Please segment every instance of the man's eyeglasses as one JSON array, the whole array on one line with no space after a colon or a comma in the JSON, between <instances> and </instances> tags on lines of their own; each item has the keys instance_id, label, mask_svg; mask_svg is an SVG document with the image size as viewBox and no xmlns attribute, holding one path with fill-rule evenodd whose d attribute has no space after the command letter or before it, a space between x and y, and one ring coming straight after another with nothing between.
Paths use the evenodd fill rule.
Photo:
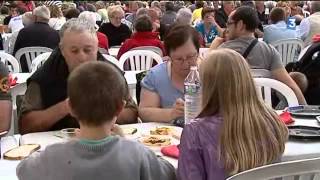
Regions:
<instances>
[{"instance_id":1,"label":"man's eyeglasses","mask_svg":"<svg viewBox=\"0 0 320 180\"><path fill-rule=\"evenodd\" d=\"M176 58L172 58L174 62L175 61L181 63L181 64L187 61L188 62L192 62L196 61L198 57L198 53L193 53L195 54L189 55L187 56L183 58L184 57Z\"/></svg>"}]
</instances>

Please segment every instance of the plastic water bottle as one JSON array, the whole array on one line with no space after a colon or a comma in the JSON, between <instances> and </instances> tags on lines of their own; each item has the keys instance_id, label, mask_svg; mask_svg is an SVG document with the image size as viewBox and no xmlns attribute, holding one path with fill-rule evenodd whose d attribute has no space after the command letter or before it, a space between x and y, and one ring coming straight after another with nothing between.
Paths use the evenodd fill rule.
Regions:
<instances>
[{"instance_id":1,"label":"plastic water bottle","mask_svg":"<svg viewBox=\"0 0 320 180\"><path fill-rule=\"evenodd\" d=\"M184 87L185 107L185 124L190 124L193 119L197 117L201 110L201 87L199 74L197 68L197 66L191 66L191 68L190 72L184 82Z\"/></svg>"}]
</instances>

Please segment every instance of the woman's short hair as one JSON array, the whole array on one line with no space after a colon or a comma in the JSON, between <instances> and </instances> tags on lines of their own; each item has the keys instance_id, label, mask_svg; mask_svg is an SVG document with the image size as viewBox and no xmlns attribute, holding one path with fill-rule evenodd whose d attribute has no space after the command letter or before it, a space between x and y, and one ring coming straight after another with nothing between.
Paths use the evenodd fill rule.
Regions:
<instances>
[{"instance_id":1,"label":"woman's short hair","mask_svg":"<svg viewBox=\"0 0 320 180\"><path fill-rule=\"evenodd\" d=\"M122 74L115 66L110 63L94 61L92 62L87 62L82 64L73 71L71 73L68 79L67 91L70 102L72 113L80 122L88 126L99 126L107 122L112 121L119 111L122 106L124 105L128 90L126 82ZM89 96L85 94L90 94Z\"/></svg>"},{"instance_id":2,"label":"woman's short hair","mask_svg":"<svg viewBox=\"0 0 320 180\"><path fill-rule=\"evenodd\" d=\"M9 8L6 6L1 6L0 11L1 14L3 15L7 15L9 12Z\"/></svg>"},{"instance_id":3,"label":"woman's short hair","mask_svg":"<svg viewBox=\"0 0 320 180\"><path fill-rule=\"evenodd\" d=\"M58 18L63 17L63 15L61 10L59 6L55 5L51 5L50 7L49 5L50 14L51 18Z\"/></svg>"},{"instance_id":4,"label":"woman's short hair","mask_svg":"<svg viewBox=\"0 0 320 180\"><path fill-rule=\"evenodd\" d=\"M176 22L178 23L187 24L191 24L192 22L192 13L190 9L188 8L184 8L186 7L179 9L179 11L177 13Z\"/></svg>"},{"instance_id":5,"label":"woman's short hair","mask_svg":"<svg viewBox=\"0 0 320 180\"><path fill-rule=\"evenodd\" d=\"M113 18L116 12L117 13L118 12L122 14L123 16L124 14L124 12L121 6L119 5L115 5L113 6L109 6L108 9L108 16L109 18Z\"/></svg>"},{"instance_id":6,"label":"woman's short hair","mask_svg":"<svg viewBox=\"0 0 320 180\"><path fill-rule=\"evenodd\" d=\"M200 45L199 38L199 34L194 28L189 25L180 24L176 24L171 28L169 30L165 37L164 42L165 49L168 54L170 55L170 53L179 47L183 45L190 39L191 39L198 53L199 51Z\"/></svg>"},{"instance_id":7,"label":"woman's short hair","mask_svg":"<svg viewBox=\"0 0 320 180\"><path fill-rule=\"evenodd\" d=\"M151 18L147 15L144 15L140 16L135 20L134 25L134 29L138 32L151 32L153 29Z\"/></svg>"},{"instance_id":8,"label":"woman's short hair","mask_svg":"<svg viewBox=\"0 0 320 180\"><path fill-rule=\"evenodd\" d=\"M209 13L213 13L216 11L212 8L210 7L206 7L202 9L201 16L203 20L205 16L205 15Z\"/></svg>"},{"instance_id":9,"label":"woman's short hair","mask_svg":"<svg viewBox=\"0 0 320 180\"><path fill-rule=\"evenodd\" d=\"M73 18L77 18L79 16L80 12L78 9L74 8L70 8L66 10L65 15L66 20L72 19Z\"/></svg>"},{"instance_id":10,"label":"woman's short hair","mask_svg":"<svg viewBox=\"0 0 320 180\"><path fill-rule=\"evenodd\" d=\"M283 8L279 7L276 7L272 9L270 13L270 19L273 24L274 24L280 21L284 21L286 18L285 10Z\"/></svg>"}]
</instances>

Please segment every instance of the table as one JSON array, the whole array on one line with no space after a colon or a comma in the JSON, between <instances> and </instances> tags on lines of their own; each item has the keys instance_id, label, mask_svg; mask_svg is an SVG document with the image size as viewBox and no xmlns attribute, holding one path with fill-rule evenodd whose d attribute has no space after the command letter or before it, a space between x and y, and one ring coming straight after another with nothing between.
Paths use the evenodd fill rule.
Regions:
<instances>
[{"instance_id":1,"label":"table","mask_svg":"<svg viewBox=\"0 0 320 180\"><path fill-rule=\"evenodd\" d=\"M285 151L280 161L286 161L299 160L303 159L310 158L320 157L320 141L312 141L314 142L306 141L301 141L289 140L286 144ZM30 143L37 143L42 145L42 149L46 146L53 143L60 142L64 141L64 139L54 136L58 132L53 131L51 132L46 132L34 133L28 134L21 136L21 144ZM15 174L15 168L19 161L14 161L0 160L0 167L5 167L4 169L0 168L0 179L16 179ZM153 123L136 123L138 124L121 125L121 127L136 127L141 134L146 134L152 128L158 126L169 125L171 124ZM11 136L3 138L1 141L1 147L2 153L7 150L15 146L19 140L19 135L15 135L15 137ZM316 120L311 119L295 118L295 122L291 125L302 125L313 126L320 127ZM177 168L178 161L176 159L168 157L162 155L159 149L152 149L156 154L161 156L165 159L169 161L173 166ZM178 127L175 127L179 132L183 130ZM133 141L137 138L131 137Z\"/></svg>"},{"instance_id":2,"label":"table","mask_svg":"<svg viewBox=\"0 0 320 180\"><path fill-rule=\"evenodd\" d=\"M49 131L51 132L46 132L32 133L21 136L17 135L13 136L9 136L1 139L1 158L4 152L16 146L20 138L20 144L36 143L41 145L40 151L45 149L46 146L55 143L63 142L67 140L63 138L56 136L59 131ZM182 131L182 128L163 123L138 123L136 124L121 125L121 129L122 128L134 127L138 129L137 133L131 136L127 136L125 137L134 141L137 141L137 137L149 134L150 130L158 126L172 126L180 135ZM20 161L12 161L0 159L0 179L16 180L17 179L15 171L16 167ZM177 159L172 158L161 155L160 148L150 148L158 155L165 159L170 163L176 168L177 168L178 163ZM179 144L179 140L172 137L173 144Z\"/></svg>"},{"instance_id":3,"label":"table","mask_svg":"<svg viewBox=\"0 0 320 180\"><path fill-rule=\"evenodd\" d=\"M114 57L117 57L120 47L121 46L112 46L114 47L110 47L108 50L109 54Z\"/></svg>"}]
</instances>

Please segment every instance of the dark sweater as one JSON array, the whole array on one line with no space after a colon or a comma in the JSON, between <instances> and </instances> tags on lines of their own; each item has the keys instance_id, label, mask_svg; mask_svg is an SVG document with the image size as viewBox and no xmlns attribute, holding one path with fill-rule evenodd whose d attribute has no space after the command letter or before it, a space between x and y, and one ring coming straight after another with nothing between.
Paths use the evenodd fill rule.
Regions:
<instances>
[{"instance_id":1,"label":"dark sweater","mask_svg":"<svg viewBox=\"0 0 320 180\"><path fill-rule=\"evenodd\" d=\"M106 23L102 24L98 31L103 33L108 37L109 43L109 47L114 46L122 45L120 44L126 40L126 39L130 38L130 37L132 33L128 26L124 24L122 24L118 27L113 26L111 23Z\"/></svg>"},{"instance_id":2,"label":"dark sweater","mask_svg":"<svg viewBox=\"0 0 320 180\"><path fill-rule=\"evenodd\" d=\"M38 22L36 22L20 30L16 40L13 52L14 56L18 50L25 47L30 47L34 46L47 47L53 49L57 47L59 43L60 40L58 32L52 28L46 23ZM26 64L25 60L21 59L20 61L23 73L24 72L28 72L29 70Z\"/></svg>"}]
</instances>

